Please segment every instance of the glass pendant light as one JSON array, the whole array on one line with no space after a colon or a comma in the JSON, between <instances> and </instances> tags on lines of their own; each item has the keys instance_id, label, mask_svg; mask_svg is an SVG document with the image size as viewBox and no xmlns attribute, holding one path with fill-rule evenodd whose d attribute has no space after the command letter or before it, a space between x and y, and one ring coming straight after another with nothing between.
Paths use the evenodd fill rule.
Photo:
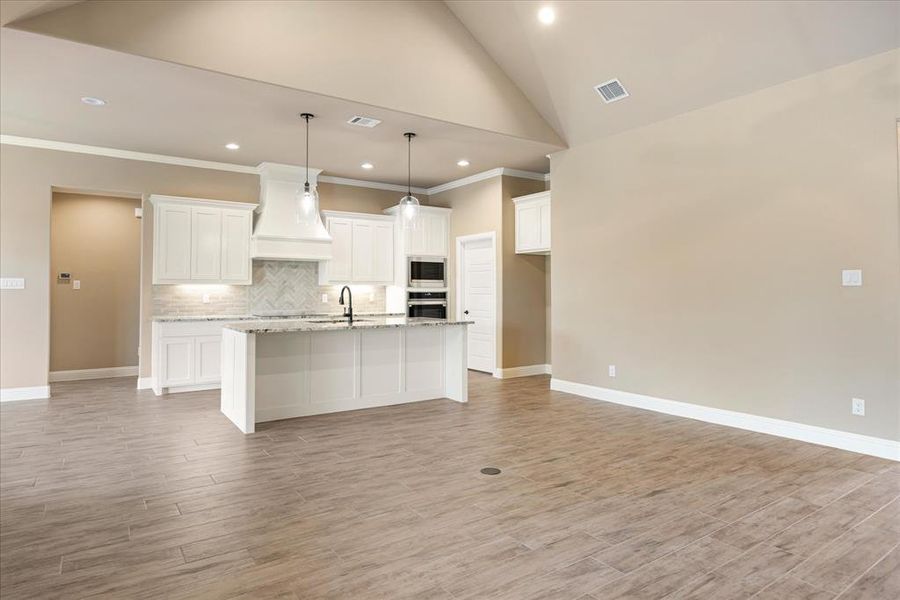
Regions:
<instances>
[{"instance_id":1,"label":"glass pendant light","mask_svg":"<svg viewBox=\"0 0 900 600\"><path fill-rule=\"evenodd\" d=\"M297 193L298 209L297 217L298 223L315 224L319 218L319 200L317 192L315 188L311 188L308 178L309 170L309 120L315 116L310 113L303 113L299 116L306 121L306 180L302 188L299 188Z\"/></svg>"},{"instance_id":2,"label":"glass pendant light","mask_svg":"<svg viewBox=\"0 0 900 600\"><path fill-rule=\"evenodd\" d=\"M411 141L417 134L408 132L404 134L408 141L408 188L407 195L402 198L399 203L399 209L402 221L405 227L411 228L415 228L419 211L420 202L411 192Z\"/></svg>"}]
</instances>

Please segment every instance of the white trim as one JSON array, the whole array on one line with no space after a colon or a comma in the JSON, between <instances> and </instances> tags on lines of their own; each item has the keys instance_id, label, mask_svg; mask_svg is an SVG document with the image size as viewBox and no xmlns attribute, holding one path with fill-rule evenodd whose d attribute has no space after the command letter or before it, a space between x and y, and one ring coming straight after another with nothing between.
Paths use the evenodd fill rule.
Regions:
<instances>
[{"instance_id":1,"label":"white trim","mask_svg":"<svg viewBox=\"0 0 900 600\"><path fill-rule=\"evenodd\" d=\"M407 186L396 184L368 181L332 176L323 175L318 177L319 182L350 186L401 192L407 192ZM415 193L428 194L428 189L419 187L410 187L411 191Z\"/></svg>"},{"instance_id":2,"label":"white trim","mask_svg":"<svg viewBox=\"0 0 900 600\"><path fill-rule=\"evenodd\" d=\"M171 394L188 392L212 390L221 388L221 383L215 382L216 383L194 384L181 386L163 387L161 389L162 391L155 395Z\"/></svg>"},{"instance_id":3,"label":"white trim","mask_svg":"<svg viewBox=\"0 0 900 600\"><path fill-rule=\"evenodd\" d=\"M129 366L73 370L57 371L51 371L49 374L49 382L54 382L84 380L99 379L121 377L130 377L138 375L138 366Z\"/></svg>"},{"instance_id":4,"label":"white trim","mask_svg":"<svg viewBox=\"0 0 900 600\"><path fill-rule=\"evenodd\" d=\"M494 371L493 376L499 379L505 379L532 376L536 375L551 374L551 364L535 364L531 365L507 368L499 368Z\"/></svg>"},{"instance_id":5,"label":"white trim","mask_svg":"<svg viewBox=\"0 0 900 600\"><path fill-rule=\"evenodd\" d=\"M5 134L0 134L0 144L69 152L132 160L258 175L260 166L253 166L127 150ZM412 187L412 192L431 195L494 177L504 175L543 181L549 181L549 174L501 167L428 188ZM321 175L318 181L334 184L402 192L407 190L406 186L394 184Z\"/></svg>"},{"instance_id":6,"label":"white trim","mask_svg":"<svg viewBox=\"0 0 900 600\"><path fill-rule=\"evenodd\" d=\"M462 248L465 243L482 240L490 240L492 253L492 277L494 281L495 309L495 323L494 372L496 372L498 357L502 356L502 330L498 327L502 322L500 288L497 273L497 236L495 230L481 233L465 235L456 237L455 247L456 251L455 270L455 312L457 320L463 320L462 308L463 286L462 268L463 262L463 255ZM464 358L468 369L468 354Z\"/></svg>"},{"instance_id":7,"label":"white trim","mask_svg":"<svg viewBox=\"0 0 900 600\"><path fill-rule=\"evenodd\" d=\"M900 462L900 441L890 440L740 412L659 398L634 393L552 378L550 384L551 389L594 399L697 420L782 437L874 456Z\"/></svg>"},{"instance_id":8,"label":"white trim","mask_svg":"<svg viewBox=\"0 0 900 600\"><path fill-rule=\"evenodd\" d=\"M49 386L44 386L9 388L4 388L0 389L0 402L27 400L38 399L46 399L50 397L50 391Z\"/></svg>"},{"instance_id":9,"label":"white trim","mask_svg":"<svg viewBox=\"0 0 900 600\"><path fill-rule=\"evenodd\" d=\"M137 389L140 390L148 389L152 389L153 383L153 377L139 377L137 380Z\"/></svg>"},{"instance_id":10,"label":"white trim","mask_svg":"<svg viewBox=\"0 0 900 600\"><path fill-rule=\"evenodd\" d=\"M20 146L77 153L116 158L199 168L251 174L258 174L257 167L251 166L156 154L80 144L10 135L0 134L0 144Z\"/></svg>"},{"instance_id":11,"label":"white trim","mask_svg":"<svg viewBox=\"0 0 900 600\"><path fill-rule=\"evenodd\" d=\"M479 173L463 178L435 186L427 189L427 195L432 195L481 181L505 175L528 179L544 181L546 174L500 167Z\"/></svg>"}]
</instances>

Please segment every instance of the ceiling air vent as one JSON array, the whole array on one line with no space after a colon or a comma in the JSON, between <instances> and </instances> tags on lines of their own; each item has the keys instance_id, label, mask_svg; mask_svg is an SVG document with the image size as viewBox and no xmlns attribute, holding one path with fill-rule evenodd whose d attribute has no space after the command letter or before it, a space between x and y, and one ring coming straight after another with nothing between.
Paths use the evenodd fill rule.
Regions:
<instances>
[{"instance_id":1,"label":"ceiling air vent","mask_svg":"<svg viewBox=\"0 0 900 600\"><path fill-rule=\"evenodd\" d=\"M613 79L595 86L594 88L607 104L624 98L630 96L618 79Z\"/></svg>"},{"instance_id":2,"label":"ceiling air vent","mask_svg":"<svg viewBox=\"0 0 900 600\"><path fill-rule=\"evenodd\" d=\"M377 119L369 117L356 115L347 121L348 124L354 125L362 127L372 128L376 126L382 122Z\"/></svg>"}]
</instances>

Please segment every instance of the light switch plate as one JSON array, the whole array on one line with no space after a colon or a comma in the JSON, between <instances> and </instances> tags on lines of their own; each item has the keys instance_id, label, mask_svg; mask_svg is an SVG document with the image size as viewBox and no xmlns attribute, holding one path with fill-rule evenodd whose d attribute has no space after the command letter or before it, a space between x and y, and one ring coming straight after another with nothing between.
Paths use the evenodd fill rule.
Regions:
<instances>
[{"instance_id":1,"label":"light switch plate","mask_svg":"<svg viewBox=\"0 0 900 600\"><path fill-rule=\"evenodd\" d=\"M609 377L616 377L616 366L614 365L609 365L608 368L608 373Z\"/></svg>"},{"instance_id":2,"label":"light switch plate","mask_svg":"<svg viewBox=\"0 0 900 600\"><path fill-rule=\"evenodd\" d=\"M80 280L73 280L73 289L76 290L80 290L81 288L81 284Z\"/></svg>"},{"instance_id":3,"label":"light switch plate","mask_svg":"<svg viewBox=\"0 0 900 600\"><path fill-rule=\"evenodd\" d=\"M0 289L9 290L25 289L25 278L14 278L4 277L0 279Z\"/></svg>"},{"instance_id":4,"label":"light switch plate","mask_svg":"<svg viewBox=\"0 0 900 600\"><path fill-rule=\"evenodd\" d=\"M858 269L852 270L842 270L842 286L847 287L862 286L862 270Z\"/></svg>"},{"instance_id":5,"label":"light switch plate","mask_svg":"<svg viewBox=\"0 0 900 600\"><path fill-rule=\"evenodd\" d=\"M327 294L323 294L322 293L321 298L322 303L327 303L328 301L328 296Z\"/></svg>"}]
</instances>

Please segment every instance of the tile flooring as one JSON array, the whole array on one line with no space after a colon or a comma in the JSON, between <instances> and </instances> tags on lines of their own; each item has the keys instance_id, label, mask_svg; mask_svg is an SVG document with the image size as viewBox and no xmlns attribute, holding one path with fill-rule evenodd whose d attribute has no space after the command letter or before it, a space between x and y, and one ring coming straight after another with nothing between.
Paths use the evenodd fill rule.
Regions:
<instances>
[{"instance_id":1,"label":"tile flooring","mask_svg":"<svg viewBox=\"0 0 900 600\"><path fill-rule=\"evenodd\" d=\"M900 598L900 464L855 454L551 392L545 376L500 381L472 373L469 405L437 401L268 423L244 437L218 412L216 391L156 397L149 391L136 392L133 378L54 384L52 400L5 403L0 409L0 594L5 599L44 598L445 599L761 598ZM500 476L481 475L484 466L500 467Z\"/></svg>"}]
</instances>

